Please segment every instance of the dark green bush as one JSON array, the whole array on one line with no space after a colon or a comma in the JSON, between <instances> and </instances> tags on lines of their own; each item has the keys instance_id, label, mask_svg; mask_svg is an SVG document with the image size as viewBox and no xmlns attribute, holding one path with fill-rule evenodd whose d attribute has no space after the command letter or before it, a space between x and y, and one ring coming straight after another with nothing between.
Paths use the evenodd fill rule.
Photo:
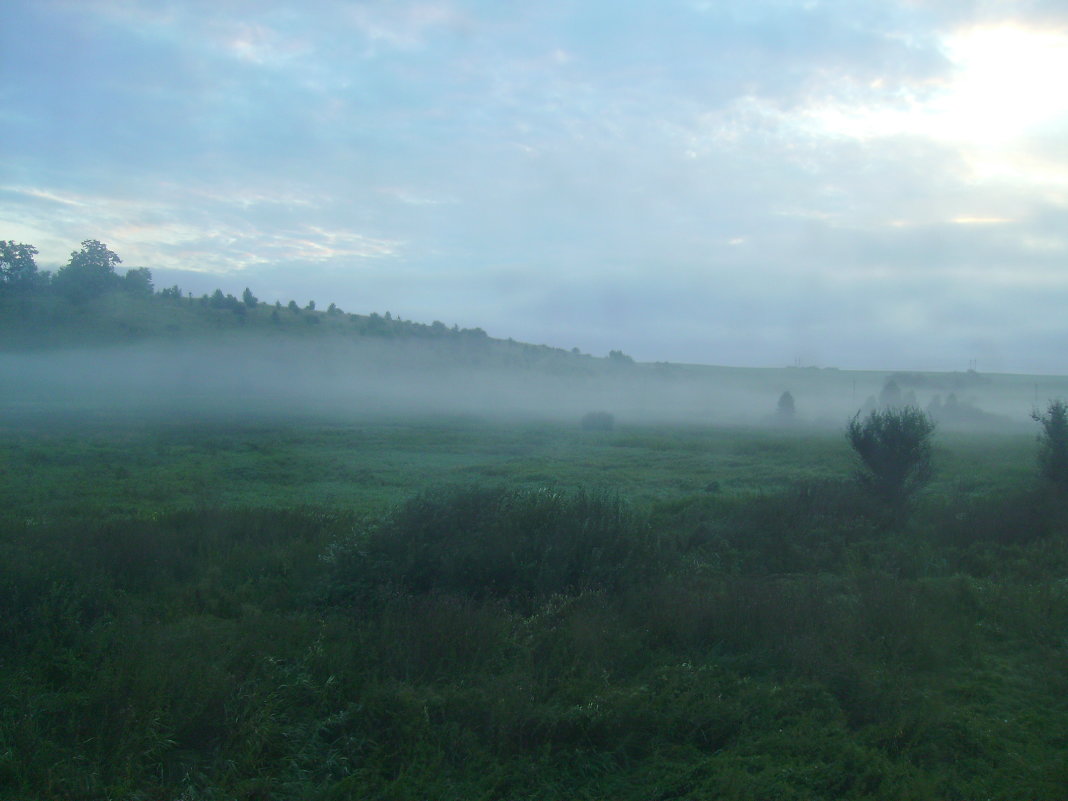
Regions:
<instances>
[{"instance_id":1,"label":"dark green bush","mask_svg":"<svg viewBox=\"0 0 1068 801\"><path fill-rule=\"evenodd\" d=\"M935 426L925 413L913 406L873 411L862 421L857 414L850 422L847 429L847 436L861 462L858 480L875 495L892 506L901 506L916 492L928 483L932 475L931 458L931 439Z\"/></svg>"},{"instance_id":2,"label":"dark green bush","mask_svg":"<svg viewBox=\"0 0 1068 801\"><path fill-rule=\"evenodd\" d=\"M1068 490L1068 404L1061 400L1051 401L1045 413L1034 412L1031 417L1042 425L1043 430L1039 438L1039 464L1042 475L1048 482L1061 491Z\"/></svg>"},{"instance_id":3,"label":"dark green bush","mask_svg":"<svg viewBox=\"0 0 1068 801\"><path fill-rule=\"evenodd\" d=\"M475 598L532 599L596 588L614 588L644 579L664 563L667 550L624 500L615 494L582 490L569 494L547 489L534 490L449 488L431 490L414 497L375 525L334 546L326 556L332 567L330 593L335 600L379 593L390 588L413 594L440 592Z\"/></svg>"},{"instance_id":4,"label":"dark green bush","mask_svg":"<svg viewBox=\"0 0 1068 801\"><path fill-rule=\"evenodd\" d=\"M843 569L849 546L857 542L872 539L881 527L881 509L851 481L803 481L785 490L753 497L695 496L687 501L661 504L654 510L657 524L676 533L683 548L706 565L712 565L725 572L754 574L812 572Z\"/></svg>"}]
</instances>

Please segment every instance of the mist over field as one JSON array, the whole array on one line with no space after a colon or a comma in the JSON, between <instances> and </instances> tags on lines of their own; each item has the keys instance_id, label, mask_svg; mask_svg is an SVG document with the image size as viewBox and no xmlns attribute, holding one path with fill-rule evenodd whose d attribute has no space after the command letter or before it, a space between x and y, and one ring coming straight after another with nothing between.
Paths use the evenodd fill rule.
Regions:
<instances>
[{"instance_id":1,"label":"mist over field","mask_svg":"<svg viewBox=\"0 0 1068 801\"><path fill-rule=\"evenodd\" d=\"M956 415L943 418L947 427L1016 428L1028 422L1032 410L1068 390L1068 380L1059 377L989 376L972 373L897 373L808 368L755 369L621 362L498 342L481 345L330 338L298 340L234 337L215 342L145 342L129 345L0 354L0 405L25 411L127 410L141 414L224 415L244 414L294 418L322 414L347 419L390 416L469 415L488 418L575 421L590 411L608 412L621 424L658 422L839 427L860 410L879 404L907 404L925 408L937 419L947 403L955 403ZM788 391L796 410L787 420L778 411L778 400ZM549 353L551 358L531 366L523 365L522 353Z\"/></svg>"},{"instance_id":2,"label":"mist over field","mask_svg":"<svg viewBox=\"0 0 1068 801\"><path fill-rule=\"evenodd\" d=\"M1068 281L1068 0L493 2L482 0L3 0L0 50L0 801L466 799L885 801L889 799L1062 800L1068 787Z\"/></svg>"}]
</instances>

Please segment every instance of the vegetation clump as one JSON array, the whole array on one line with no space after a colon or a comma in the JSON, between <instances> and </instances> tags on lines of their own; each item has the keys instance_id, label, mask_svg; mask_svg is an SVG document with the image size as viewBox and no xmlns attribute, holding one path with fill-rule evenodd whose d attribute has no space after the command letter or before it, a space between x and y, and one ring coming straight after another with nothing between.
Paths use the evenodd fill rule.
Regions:
<instances>
[{"instance_id":1,"label":"vegetation clump","mask_svg":"<svg viewBox=\"0 0 1068 801\"><path fill-rule=\"evenodd\" d=\"M1060 490L1068 490L1068 403L1060 399L1050 402L1045 413L1034 412L1031 417L1043 427L1039 438L1039 451L1038 458L1041 474L1050 484Z\"/></svg>"},{"instance_id":2,"label":"vegetation clump","mask_svg":"<svg viewBox=\"0 0 1068 801\"><path fill-rule=\"evenodd\" d=\"M862 421L857 414L848 424L847 436L862 464L857 479L875 495L890 505L899 506L903 504L930 481L932 476L931 455L931 438L936 426L925 413L912 406L871 411Z\"/></svg>"},{"instance_id":3,"label":"vegetation clump","mask_svg":"<svg viewBox=\"0 0 1068 801\"><path fill-rule=\"evenodd\" d=\"M26 423L0 429L0 454L9 472L0 489L0 660L0 799L657 798L1057 798L1063 796L1064 656L1068 546L1059 497L1008 483L991 493L956 494L953 461L914 518L885 534L873 497L852 481L813 479L787 488L769 479L795 435L646 429L623 450L556 424L533 443L529 432L496 427L356 426L343 444L347 497L324 500L322 465L346 435L341 427L153 423L22 418ZM749 490L705 494L680 444L706 454L711 442L755 449ZM562 486L592 470L612 470L620 492L531 489L529 465L550 452ZM456 447L506 486L418 489L456 468ZM849 455L840 435L805 439L805 458L839 476ZM1027 471L1034 449L1025 441L993 461ZM412 455L384 484L382 452ZM520 440L530 457L486 465L484 454L511 454ZM354 445L367 457L366 470L353 470ZM975 479L975 462L962 459L959 474ZM558 456L573 447L574 474Z\"/></svg>"},{"instance_id":4,"label":"vegetation clump","mask_svg":"<svg viewBox=\"0 0 1068 801\"><path fill-rule=\"evenodd\" d=\"M774 422L779 425L792 425L796 420L796 409L795 400L791 392L787 390L782 393L777 401L776 410L774 417Z\"/></svg>"},{"instance_id":5,"label":"vegetation clump","mask_svg":"<svg viewBox=\"0 0 1068 801\"><path fill-rule=\"evenodd\" d=\"M332 593L337 597L367 596L378 590L391 587L415 594L441 592L473 598L509 598L519 602L593 589L612 589L643 580L662 561L663 549L646 524L619 495L583 489L570 494L548 489L448 488L425 491L408 501L377 523L330 550Z\"/></svg>"}]
</instances>

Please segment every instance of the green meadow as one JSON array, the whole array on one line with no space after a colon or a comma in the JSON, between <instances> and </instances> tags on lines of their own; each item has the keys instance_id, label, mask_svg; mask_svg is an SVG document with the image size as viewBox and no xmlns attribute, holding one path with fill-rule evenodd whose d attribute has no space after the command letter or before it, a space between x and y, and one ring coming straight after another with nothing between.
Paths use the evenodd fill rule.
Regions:
<instances>
[{"instance_id":1,"label":"green meadow","mask_svg":"<svg viewBox=\"0 0 1068 801\"><path fill-rule=\"evenodd\" d=\"M0 300L0 799L291 800L782 799L1060 799L1068 783L1068 521L1064 492L1040 469L1039 426L1027 415L1068 392L1064 377L862 372L797 367L772 370L638 363L618 350L604 357L492 338L481 330L256 302L254 296L186 298L177 287L154 294L144 270L103 287L48 279ZM935 422L930 481L904 504L868 491L845 433L855 414L881 408L924 409Z\"/></svg>"},{"instance_id":2,"label":"green meadow","mask_svg":"<svg viewBox=\"0 0 1068 801\"><path fill-rule=\"evenodd\" d=\"M1064 499L1039 479L1034 430L936 433L933 480L904 514L889 514L859 488L843 427L774 429L732 425L624 423L605 431L583 431L577 420L529 422L465 415L346 418L331 414L190 416L8 404L0 428L0 798L71 799L1057 799L1068 785L1068 554Z\"/></svg>"}]
</instances>

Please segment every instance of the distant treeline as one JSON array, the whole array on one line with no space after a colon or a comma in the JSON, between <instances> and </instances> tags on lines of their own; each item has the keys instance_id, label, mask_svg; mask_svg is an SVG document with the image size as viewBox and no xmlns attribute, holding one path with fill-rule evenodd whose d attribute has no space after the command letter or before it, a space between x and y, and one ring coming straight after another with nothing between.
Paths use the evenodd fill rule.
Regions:
<instances>
[{"instance_id":1,"label":"distant treeline","mask_svg":"<svg viewBox=\"0 0 1068 801\"><path fill-rule=\"evenodd\" d=\"M123 260L103 243L90 239L82 242L80 250L73 251L67 264L54 273L38 269L35 259L38 249L33 245L0 240L0 296L7 298L49 295L80 305L109 294L117 293L175 301L190 301L210 309L231 311L238 317L245 317L249 311L264 306L247 286L240 299L219 289L196 298L176 285L156 291L151 271L144 267L130 269L121 274L117 267ZM372 334L420 333L443 336L457 334L482 338L488 336L481 328L461 329L457 326L450 328L439 321L426 325L395 319L387 312L367 316L362 332ZM291 299L286 307L276 301L270 319L280 323L282 311L287 311L312 324L318 324L321 317L305 313L317 311L314 299L303 308ZM324 313L331 317L345 314L331 302Z\"/></svg>"},{"instance_id":2,"label":"distant treeline","mask_svg":"<svg viewBox=\"0 0 1068 801\"><path fill-rule=\"evenodd\" d=\"M481 327L463 328L436 320L428 324L405 320L390 313L348 314L332 302L322 311L313 300L302 306L295 301L264 303L246 286L240 298L219 289L197 297L176 285L156 290L150 269L142 267L119 271L122 259L104 243L91 239L83 241L79 250L73 251L67 264L54 272L38 269L35 245L0 240L0 302L5 310L9 327L16 326L33 335L33 343L46 344L62 337L64 324L85 336L94 325L93 338L119 337L126 339L157 333L209 331L252 323L292 330L291 323L333 331L372 337L452 340L464 343L494 343L511 354L508 361L539 362L549 358L555 361L590 358L574 347L570 350L490 338ZM633 365L633 359L618 349L608 353L609 364ZM49 328L49 337L40 338L43 327Z\"/></svg>"}]
</instances>

